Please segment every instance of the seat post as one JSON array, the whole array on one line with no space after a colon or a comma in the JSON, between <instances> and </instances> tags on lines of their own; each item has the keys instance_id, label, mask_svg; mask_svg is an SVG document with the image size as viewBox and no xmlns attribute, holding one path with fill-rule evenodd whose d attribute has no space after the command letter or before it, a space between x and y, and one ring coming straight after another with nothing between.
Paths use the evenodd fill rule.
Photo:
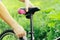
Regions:
<instances>
[{"instance_id":1,"label":"seat post","mask_svg":"<svg viewBox=\"0 0 60 40\"><path fill-rule=\"evenodd\" d=\"M30 14L30 30L31 40L34 40L34 36L33 25L33 14Z\"/></svg>"}]
</instances>

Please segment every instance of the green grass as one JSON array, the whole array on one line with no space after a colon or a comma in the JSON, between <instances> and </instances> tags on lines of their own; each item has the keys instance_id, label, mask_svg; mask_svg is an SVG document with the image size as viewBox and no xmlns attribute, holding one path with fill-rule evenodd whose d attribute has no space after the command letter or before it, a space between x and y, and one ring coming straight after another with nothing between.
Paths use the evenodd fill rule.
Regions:
<instances>
[{"instance_id":1,"label":"green grass","mask_svg":"<svg viewBox=\"0 0 60 40\"><path fill-rule=\"evenodd\" d=\"M55 32L54 30L56 30L56 31L60 29L60 25L59 25L60 24L60 1L59 0L31 0L31 2L36 6L38 6L39 8L41 8L41 11L37 12L34 14L33 22L34 22L35 38L36 38L36 40L40 40L41 39L42 40L44 36L44 35L47 35L47 37L45 37L45 40L53 40L55 37L59 37L60 36L60 31L58 31L58 33ZM20 2L18 0L3 0L3 2L7 8L10 14L19 24L22 25L26 30L29 30L29 29L27 29L27 26L29 28L29 20L25 18L25 16L23 15L19 15L18 12L17 12L18 8L20 8L20 7L25 7L24 3ZM7 29L10 29L9 25L4 22L5 22L0 19L0 34L3 31ZM50 29L50 32L47 32ZM7 40L6 38L5 40ZM45 34L45 33L47 33ZM57 35L59 35L57 36ZM54 34L54 35L53 34ZM52 35L53 35L53 36ZM10 39L10 38L9 39Z\"/></svg>"}]
</instances>

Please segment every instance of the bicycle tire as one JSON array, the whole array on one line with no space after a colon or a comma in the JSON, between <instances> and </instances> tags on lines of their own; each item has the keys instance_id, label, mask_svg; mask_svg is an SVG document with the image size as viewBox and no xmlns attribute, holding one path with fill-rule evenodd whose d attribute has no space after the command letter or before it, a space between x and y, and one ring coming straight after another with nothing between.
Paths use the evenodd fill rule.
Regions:
<instances>
[{"instance_id":1,"label":"bicycle tire","mask_svg":"<svg viewBox=\"0 0 60 40\"><path fill-rule=\"evenodd\" d=\"M12 31L14 30L8 30L4 31L4 32L0 34L0 40L2 40L7 34L8 36L10 32L11 33L16 34ZM19 38L19 40L25 40L23 38Z\"/></svg>"}]
</instances>

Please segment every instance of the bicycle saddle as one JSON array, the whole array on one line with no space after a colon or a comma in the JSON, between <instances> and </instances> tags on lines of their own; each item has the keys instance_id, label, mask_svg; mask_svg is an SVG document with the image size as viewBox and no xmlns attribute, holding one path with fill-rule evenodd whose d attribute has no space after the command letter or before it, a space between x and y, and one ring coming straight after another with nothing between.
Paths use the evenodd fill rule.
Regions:
<instances>
[{"instance_id":1,"label":"bicycle saddle","mask_svg":"<svg viewBox=\"0 0 60 40\"><path fill-rule=\"evenodd\" d=\"M32 13L32 15L36 12L40 10L39 8L35 7L33 8L29 8L29 10L30 11L26 12L25 16L26 14L26 18L30 19L31 15Z\"/></svg>"},{"instance_id":2,"label":"bicycle saddle","mask_svg":"<svg viewBox=\"0 0 60 40\"><path fill-rule=\"evenodd\" d=\"M19 14L22 14L22 13L26 15L26 18L30 19L31 14L33 15L35 12L39 11L40 9L37 7L30 8L28 9L28 12L26 12L25 8L19 8L22 9L23 11L17 11L20 12ZM21 12L23 12L21 13Z\"/></svg>"}]
</instances>

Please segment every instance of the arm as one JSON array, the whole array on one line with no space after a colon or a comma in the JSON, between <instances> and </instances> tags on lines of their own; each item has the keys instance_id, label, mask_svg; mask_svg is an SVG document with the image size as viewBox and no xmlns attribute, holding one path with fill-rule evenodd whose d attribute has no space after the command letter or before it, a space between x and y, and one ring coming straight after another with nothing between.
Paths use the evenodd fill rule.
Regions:
<instances>
[{"instance_id":1,"label":"arm","mask_svg":"<svg viewBox=\"0 0 60 40\"><path fill-rule=\"evenodd\" d=\"M24 3L25 3L26 7L26 12L28 12L29 4L29 0L19 0Z\"/></svg>"},{"instance_id":2,"label":"arm","mask_svg":"<svg viewBox=\"0 0 60 40\"><path fill-rule=\"evenodd\" d=\"M24 3L25 3L26 7L26 11L28 12L28 8L30 7L34 7L32 3L31 4L30 0L19 0Z\"/></svg>"},{"instance_id":3,"label":"arm","mask_svg":"<svg viewBox=\"0 0 60 40\"><path fill-rule=\"evenodd\" d=\"M0 2L0 16L5 22L11 26L11 29L12 27L14 31L18 37L21 37L25 35L25 31L22 26L19 25L12 17L7 10L5 6L4 6L2 2Z\"/></svg>"}]
</instances>

